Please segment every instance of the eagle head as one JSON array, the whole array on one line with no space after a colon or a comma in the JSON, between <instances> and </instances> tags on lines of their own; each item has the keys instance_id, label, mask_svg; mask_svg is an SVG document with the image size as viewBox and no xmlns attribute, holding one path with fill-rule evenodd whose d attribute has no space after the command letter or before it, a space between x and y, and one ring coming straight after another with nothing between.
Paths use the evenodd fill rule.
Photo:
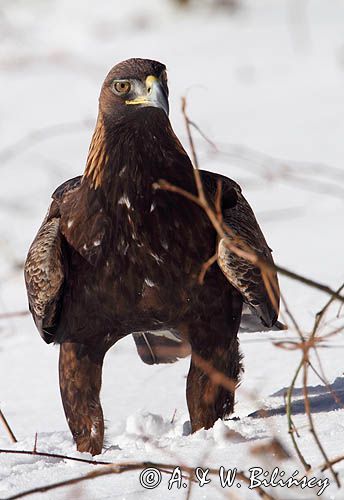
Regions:
<instances>
[{"instance_id":1,"label":"eagle head","mask_svg":"<svg viewBox=\"0 0 344 500\"><path fill-rule=\"evenodd\" d=\"M134 58L124 61L113 67L106 77L101 89L99 100L99 112L95 130L91 142L84 175L90 182L90 186L97 189L103 183L104 173L110 170L106 167L110 164L114 166L119 160L120 144L130 136L136 140L147 130L156 134L164 127L168 130L170 126L168 116L169 110L166 66L154 60ZM127 156L130 149L127 144L125 150ZM145 149L152 144L146 140ZM136 148L140 148L136 142ZM174 139L173 133L169 131Z\"/></svg>"},{"instance_id":2,"label":"eagle head","mask_svg":"<svg viewBox=\"0 0 344 500\"><path fill-rule=\"evenodd\" d=\"M152 60L146 59L132 58L119 63L112 68L106 77L102 87L99 102L100 111L108 120L117 122L139 108L148 107L160 108L168 115L169 111L167 78L166 67L162 63Z\"/></svg>"}]
</instances>

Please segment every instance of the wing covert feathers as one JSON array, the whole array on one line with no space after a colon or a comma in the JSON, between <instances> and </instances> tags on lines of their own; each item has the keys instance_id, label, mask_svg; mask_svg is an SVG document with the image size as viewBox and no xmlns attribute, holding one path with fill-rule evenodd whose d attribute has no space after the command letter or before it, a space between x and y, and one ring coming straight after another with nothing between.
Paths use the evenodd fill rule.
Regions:
<instances>
[{"instance_id":1,"label":"wing covert feathers","mask_svg":"<svg viewBox=\"0 0 344 500\"><path fill-rule=\"evenodd\" d=\"M64 273L61 246L61 236L59 230L59 219L56 217L45 219L31 246L25 263L24 272L30 309L37 327L44 340L49 344L53 339L48 330L54 326L57 312L59 299L62 290L64 279Z\"/></svg>"},{"instance_id":2,"label":"wing covert feathers","mask_svg":"<svg viewBox=\"0 0 344 500\"><path fill-rule=\"evenodd\" d=\"M52 342L54 329L58 320L60 301L63 290L64 278L63 247L62 236L60 230L60 202L66 192L70 191L80 184L80 176L67 181L57 188L52 196L53 200L46 216L29 250L24 267L24 274L30 310L38 330L44 340L48 343Z\"/></svg>"}]
</instances>

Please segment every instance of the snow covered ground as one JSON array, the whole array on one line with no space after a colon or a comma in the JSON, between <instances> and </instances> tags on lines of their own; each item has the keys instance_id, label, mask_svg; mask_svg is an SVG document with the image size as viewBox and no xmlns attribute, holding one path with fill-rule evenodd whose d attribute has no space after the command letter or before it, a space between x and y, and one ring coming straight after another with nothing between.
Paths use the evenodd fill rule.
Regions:
<instances>
[{"instance_id":1,"label":"snow covered ground","mask_svg":"<svg viewBox=\"0 0 344 500\"><path fill-rule=\"evenodd\" d=\"M0 172L0 314L27 308L22 269L25 254L48 205L50 194L59 183L82 172L97 110L97 98L103 77L113 64L128 57L151 57L168 64L171 101L171 119L177 134L187 146L179 98L187 92L189 114L219 147L217 155L202 139L197 140L202 167L222 172L240 182L274 251L276 262L336 288L344 281L343 253L344 145L344 4L339 0L276 0L244 1L244 8L235 14L198 7L193 11L176 10L167 0L84 2L77 0L24 1L14 0L0 3ZM171 366L148 367L139 360L131 338L126 338L108 353L105 364L102 400L107 423L106 449L99 459L116 462L145 460L242 469L259 466L271 472L278 465L287 475L302 468L293 451L288 433L283 398L301 354L276 348L273 341L297 336L291 326L288 332L240 334L241 347L245 357L245 372L237 396L236 414L241 420L218 422L212 430L187 435L185 388L188 359ZM32 449L36 431L38 435L37 450L77 456L63 413L57 381L57 348L43 344L29 316L0 320L0 405L19 441L13 446L0 423L0 448ZM337 402L318 378L311 373L308 382L316 428L330 458L344 454L344 415L343 334L327 340L320 352L324 370L337 395ZM0 497L7 497L28 488L82 475L95 467L75 462L22 455L0 455ZM167 489L167 476L156 489L144 489L139 482L139 471L99 479L44 494L48 499L184 499L185 489ZM315 467L310 475L331 480L321 498L344 499L344 490L337 489L331 476L324 476L318 467L324 462L307 427L300 378L295 387L294 420L301 436L298 442L307 460ZM314 316L328 298L322 293L281 277L281 287L291 310L305 331L311 328ZM191 499L235 498L258 498L245 484L222 491L217 477L209 485L193 487ZM266 443L276 436L290 452L291 458L280 463L274 455L252 453L253 447ZM273 489L269 493L281 499L316 498L317 489ZM338 311L338 303L328 314L324 332L341 323L333 319ZM335 466L344 484L344 461ZM266 409L265 417L252 413L262 408Z\"/></svg>"}]
</instances>

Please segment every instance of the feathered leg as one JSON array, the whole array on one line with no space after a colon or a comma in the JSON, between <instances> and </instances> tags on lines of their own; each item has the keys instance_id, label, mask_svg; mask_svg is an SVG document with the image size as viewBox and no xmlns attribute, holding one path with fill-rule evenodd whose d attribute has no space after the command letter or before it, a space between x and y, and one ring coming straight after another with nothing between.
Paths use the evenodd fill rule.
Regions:
<instances>
[{"instance_id":1,"label":"feathered leg","mask_svg":"<svg viewBox=\"0 0 344 500\"><path fill-rule=\"evenodd\" d=\"M192 433L203 427L207 429L212 427L217 419L222 418L232 413L234 408L234 398L235 388L238 382L241 369L241 358L237 336L241 317L242 299L235 291L230 298L230 308L223 309L221 314L217 309L211 315L211 307L207 312L210 316L201 318L197 323L189 326L189 337L192 350L190 369L187 379L186 394L191 423Z\"/></svg>"},{"instance_id":2,"label":"feathered leg","mask_svg":"<svg viewBox=\"0 0 344 500\"><path fill-rule=\"evenodd\" d=\"M95 356L90 354L90 349L85 345L69 342L60 345L59 371L60 389L64 409L67 421L77 446L78 451L84 452L88 452L94 455L101 453L104 436L104 424L102 408L100 402L99 395L101 387L101 383L102 367L104 355Z\"/></svg>"}]
</instances>

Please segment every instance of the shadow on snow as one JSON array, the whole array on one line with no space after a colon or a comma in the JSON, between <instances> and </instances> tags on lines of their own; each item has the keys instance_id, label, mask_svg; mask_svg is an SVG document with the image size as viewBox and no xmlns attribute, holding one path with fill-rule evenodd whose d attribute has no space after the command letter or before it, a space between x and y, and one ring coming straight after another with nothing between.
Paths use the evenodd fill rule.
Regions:
<instances>
[{"instance_id":1,"label":"shadow on snow","mask_svg":"<svg viewBox=\"0 0 344 500\"><path fill-rule=\"evenodd\" d=\"M344 377L337 377L334 382L327 387L326 385L309 386L308 391L311 409L312 413L330 412L331 411L344 408ZM293 415L305 413L305 409L303 393L303 388L295 388L293 392L292 411ZM271 408L264 410L258 410L250 414L250 417L255 418L268 417L278 415L285 415L287 411L284 404L275 408ZM288 387L284 387L270 396L273 397L283 397L287 393Z\"/></svg>"}]
</instances>

